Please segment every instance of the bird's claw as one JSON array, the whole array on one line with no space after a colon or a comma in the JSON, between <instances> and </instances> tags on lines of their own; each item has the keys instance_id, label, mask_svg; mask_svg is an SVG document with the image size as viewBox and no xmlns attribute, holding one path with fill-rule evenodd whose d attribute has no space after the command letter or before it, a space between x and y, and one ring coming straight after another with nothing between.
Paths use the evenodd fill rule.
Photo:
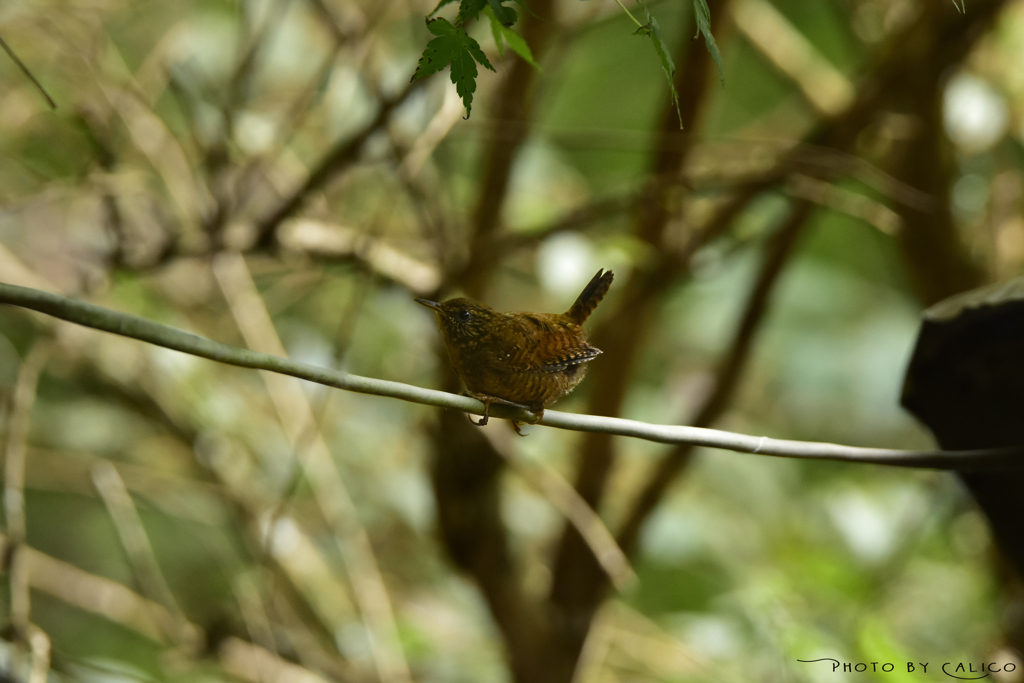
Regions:
<instances>
[{"instance_id":1,"label":"bird's claw","mask_svg":"<svg viewBox=\"0 0 1024 683\"><path fill-rule=\"evenodd\" d=\"M470 422L477 426L484 426L488 424L489 420L489 411L492 399L493 400L526 410L531 410L530 406L509 402L499 399L470 394L471 396L480 400L484 403L485 407L484 411L479 421L474 420L472 414L466 414ZM534 409L533 411L537 417L533 422L523 422L511 420L512 425L517 435L524 437L528 435L522 432L520 428L520 424L536 424L542 419L544 411L542 408L538 410Z\"/></svg>"},{"instance_id":2,"label":"bird's claw","mask_svg":"<svg viewBox=\"0 0 1024 683\"><path fill-rule=\"evenodd\" d=\"M544 409L542 408L538 410L534 409L533 411L537 417L534 421L524 423L514 420L511 421L514 429L517 434L524 437L528 435L522 432L520 428L520 424L538 424L543 417Z\"/></svg>"},{"instance_id":3,"label":"bird's claw","mask_svg":"<svg viewBox=\"0 0 1024 683\"><path fill-rule=\"evenodd\" d=\"M490 401L483 401L484 405L484 411L481 417L480 421L474 421L472 415L470 414L467 415L471 423L477 426L484 426L488 424L489 420L489 411L491 403Z\"/></svg>"}]
</instances>

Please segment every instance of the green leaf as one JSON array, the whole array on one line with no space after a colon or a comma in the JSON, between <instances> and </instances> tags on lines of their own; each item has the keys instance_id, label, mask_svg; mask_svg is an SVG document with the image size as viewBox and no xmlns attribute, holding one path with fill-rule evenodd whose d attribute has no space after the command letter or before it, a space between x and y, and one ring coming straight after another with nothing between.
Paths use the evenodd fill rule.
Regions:
<instances>
[{"instance_id":1,"label":"green leaf","mask_svg":"<svg viewBox=\"0 0 1024 683\"><path fill-rule=\"evenodd\" d=\"M462 25L469 21L477 18L479 14L487 4L487 0L461 0L458 14L456 18L456 24Z\"/></svg>"},{"instance_id":2,"label":"green leaf","mask_svg":"<svg viewBox=\"0 0 1024 683\"><path fill-rule=\"evenodd\" d=\"M481 11L488 7L502 24L507 27L514 25L518 19L518 14L512 7L504 7L503 3L510 0L461 0L457 23L461 25L472 19L476 19ZM520 3L521 0L514 0Z\"/></svg>"},{"instance_id":3,"label":"green leaf","mask_svg":"<svg viewBox=\"0 0 1024 683\"><path fill-rule=\"evenodd\" d=\"M493 13L499 22L505 27L510 27L516 23L518 16L515 10L502 4L502 0L488 0L488 7Z\"/></svg>"},{"instance_id":4,"label":"green leaf","mask_svg":"<svg viewBox=\"0 0 1024 683\"><path fill-rule=\"evenodd\" d=\"M644 34L650 38L666 76L679 120L680 128L683 129L683 124L678 95L674 82L675 66L662 37L657 20L647 11L647 23L636 32Z\"/></svg>"},{"instance_id":5,"label":"green leaf","mask_svg":"<svg viewBox=\"0 0 1024 683\"><path fill-rule=\"evenodd\" d=\"M476 40L469 36L462 27L454 25L442 18L427 21L427 28L436 37L428 43L420 59L412 80L424 78L443 69L447 65L451 65L451 80L456 86L457 92L462 99L467 110L467 119L471 113L472 99L476 88L477 62L494 72L494 68L487 59Z\"/></svg>"},{"instance_id":6,"label":"green leaf","mask_svg":"<svg viewBox=\"0 0 1024 683\"><path fill-rule=\"evenodd\" d=\"M490 20L491 24L492 32L499 54L504 55L504 50L505 42L520 57L540 71L540 67L535 61L533 57L532 52L524 39L512 29L505 26L499 21L489 6L484 10Z\"/></svg>"},{"instance_id":7,"label":"green leaf","mask_svg":"<svg viewBox=\"0 0 1024 683\"><path fill-rule=\"evenodd\" d=\"M953 0L953 3L960 13L965 13L965 0L960 0L960 4L958 6L957 1L958 0Z\"/></svg>"},{"instance_id":8,"label":"green leaf","mask_svg":"<svg viewBox=\"0 0 1024 683\"><path fill-rule=\"evenodd\" d=\"M431 13L427 15L427 19L429 19L441 9L445 6L452 3L457 0L441 0Z\"/></svg>"},{"instance_id":9,"label":"green leaf","mask_svg":"<svg viewBox=\"0 0 1024 683\"><path fill-rule=\"evenodd\" d=\"M710 23L710 12L706 0L693 0L694 4L694 10L697 27L697 33L695 38L703 34L707 48L718 70L722 84L725 85L724 70L719 49L711 32Z\"/></svg>"}]
</instances>

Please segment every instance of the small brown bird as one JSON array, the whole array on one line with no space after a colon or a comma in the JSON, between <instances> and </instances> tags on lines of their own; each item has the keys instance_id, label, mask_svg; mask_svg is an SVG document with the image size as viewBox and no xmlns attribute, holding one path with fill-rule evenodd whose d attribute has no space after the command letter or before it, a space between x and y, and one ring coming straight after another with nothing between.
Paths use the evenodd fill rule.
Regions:
<instances>
[{"instance_id":1,"label":"small brown bird","mask_svg":"<svg viewBox=\"0 0 1024 683\"><path fill-rule=\"evenodd\" d=\"M466 386L469 394L485 404L484 414L478 425L488 424L490 404L497 403L523 408L541 416L545 408L567 394L583 379L589 362L602 352L585 341L582 325L607 292L613 279L613 272L599 270L565 314L545 314L522 312L499 312L485 305L461 297L440 303L421 299L415 301L434 310L454 369ZM518 423L513 421L514 429L521 434Z\"/></svg>"}]
</instances>

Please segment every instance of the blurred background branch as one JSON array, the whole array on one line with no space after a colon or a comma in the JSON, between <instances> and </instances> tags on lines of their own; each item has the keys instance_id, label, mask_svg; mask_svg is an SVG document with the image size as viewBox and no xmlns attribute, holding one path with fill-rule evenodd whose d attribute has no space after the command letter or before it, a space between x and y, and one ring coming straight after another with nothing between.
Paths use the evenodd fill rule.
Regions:
<instances>
[{"instance_id":1,"label":"blurred background branch","mask_svg":"<svg viewBox=\"0 0 1024 683\"><path fill-rule=\"evenodd\" d=\"M5 448L4 473L4 510L9 541L3 555L3 566L9 578L9 599L10 621L15 649L10 664L15 675L21 675L28 669L28 683L45 683L50 666L50 642L48 636L31 621L31 567L27 558L25 496L24 492L28 433L40 374L53 349L51 340L42 338L35 342L20 366L14 392Z\"/></svg>"}]
</instances>

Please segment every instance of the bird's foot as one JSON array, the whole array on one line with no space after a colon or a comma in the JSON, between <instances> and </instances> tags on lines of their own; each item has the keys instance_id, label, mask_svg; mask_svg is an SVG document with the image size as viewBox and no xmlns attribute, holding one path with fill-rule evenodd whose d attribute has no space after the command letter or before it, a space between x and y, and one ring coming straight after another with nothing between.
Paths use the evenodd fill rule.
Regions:
<instances>
[{"instance_id":1,"label":"bird's foot","mask_svg":"<svg viewBox=\"0 0 1024 683\"><path fill-rule=\"evenodd\" d=\"M544 410L543 408L539 409L535 409L525 408L535 413L537 417L535 421L524 423L527 424L536 424L543 418ZM528 435L522 432L520 428L521 422L512 419L512 426L517 434L524 437Z\"/></svg>"},{"instance_id":2,"label":"bird's foot","mask_svg":"<svg viewBox=\"0 0 1024 683\"><path fill-rule=\"evenodd\" d=\"M539 421L543 414L543 408L537 410L526 405L484 394L479 394L468 392L468 395L484 403L485 408L482 416L479 421L474 421L472 415L468 416L471 422L477 426L483 426L489 423L489 410L492 403L497 403L533 412L537 415L537 420L527 424L534 424ZM519 425L524 423L519 421L511 420L513 427L518 435L522 436L526 436L520 429Z\"/></svg>"},{"instance_id":3,"label":"bird's foot","mask_svg":"<svg viewBox=\"0 0 1024 683\"><path fill-rule=\"evenodd\" d=\"M472 396L483 402L485 407L483 415L479 421L474 421L472 414L466 414L472 424L479 426L484 426L488 424L489 420L489 411L492 400L489 400L489 397L482 397L478 395L474 395Z\"/></svg>"}]
</instances>

